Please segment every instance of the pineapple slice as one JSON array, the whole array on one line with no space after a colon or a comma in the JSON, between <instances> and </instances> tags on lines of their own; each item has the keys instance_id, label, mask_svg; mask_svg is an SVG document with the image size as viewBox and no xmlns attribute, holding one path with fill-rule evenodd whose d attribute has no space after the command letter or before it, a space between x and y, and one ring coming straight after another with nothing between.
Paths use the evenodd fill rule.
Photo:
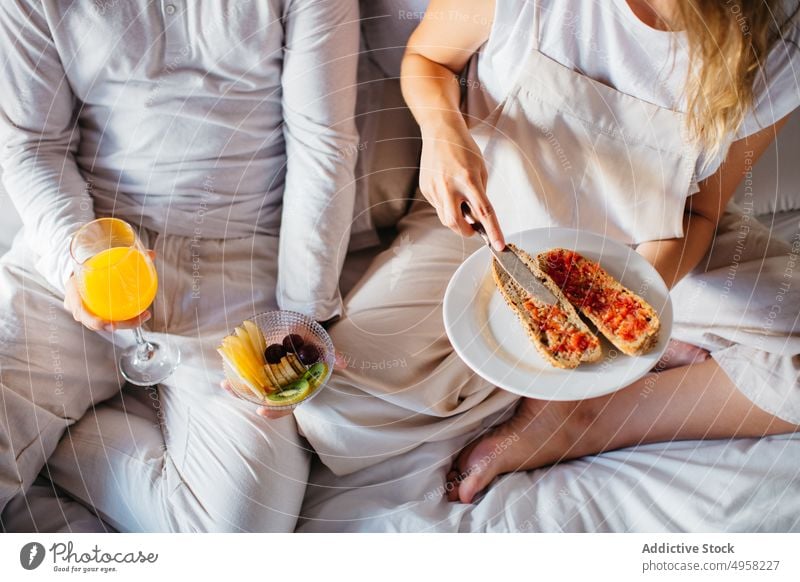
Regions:
<instances>
[{"instance_id":1,"label":"pineapple slice","mask_svg":"<svg viewBox=\"0 0 800 582\"><path fill-rule=\"evenodd\" d=\"M242 335L234 335L226 337L223 341L223 345L231 353L239 371L244 372L254 383L260 387L265 387L271 385L263 369L263 365L256 356L249 341L247 334L242 331Z\"/></svg>"},{"instance_id":2,"label":"pineapple slice","mask_svg":"<svg viewBox=\"0 0 800 582\"><path fill-rule=\"evenodd\" d=\"M230 354L226 348L220 347L217 351L233 372L237 377L239 381L238 385L244 387L255 397L260 399L266 397L266 392L261 389L258 385L253 382L253 379L249 378L236 363L235 358Z\"/></svg>"},{"instance_id":3,"label":"pineapple slice","mask_svg":"<svg viewBox=\"0 0 800 582\"><path fill-rule=\"evenodd\" d=\"M251 342L256 351L263 357L266 347L266 339L259 329L252 321L247 320L243 322L244 329L248 332Z\"/></svg>"},{"instance_id":4,"label":"pineapple slice","mask_svg":"<svg viewBox=\"0 0 800 582\"><path fill-rule=\"evenodd\" d=\"M237 369L243 373L255 383L260 385L261 379L258 370L245 348L244 349L239 339L231 336L224 345L227 349L228 353L232 355L234 361L237 365Z\"/></svg>"},{"instance_id":5,"label":"pineapple slice","mask_svg":"<svg viewBox=\"0 0 800 582\"><path fill-rule=\"evenodd\" d=\"M235 335L240 341L243 348L252 362L256 363L263 359L263 351L260 355L251 342L250 336L246 329L242 327L237 327L235 330Z\"/></svg>"},{"instance_id":6,"label":"pineapple slice","mask_svg":"<svg viewBox=\"0 0 800 582\"><path fill-rule=\"evenodd\" d=\"M243 354L237 338L229 336L222 340L222 350L228 357L230 362L237 371L248 376L249 380L254 380L253 372Z\"/></svg>"},{"instance_id":7,"label":"pineapple slice","mask_svg":"<svg viewBox=\"0 0 800 582\"><path fill-rule=\"evenodd\" d=\"M259 330L250 322L246 321L244 327L238 327L235 332L243 347L248 353L253 367L260 381L265 385L272 385L264 371L264 366L266 363L264 355L264 350L260 347L265 341ZM246 324L250 324L252 331L248 331Z\"/></svg>"}]
</instances>

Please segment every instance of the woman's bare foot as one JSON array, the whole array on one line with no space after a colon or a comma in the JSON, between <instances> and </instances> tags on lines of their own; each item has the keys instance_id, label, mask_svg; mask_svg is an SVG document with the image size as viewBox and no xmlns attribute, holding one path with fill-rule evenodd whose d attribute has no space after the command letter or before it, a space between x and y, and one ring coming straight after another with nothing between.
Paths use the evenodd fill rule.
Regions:
<instances>
[{"instance_id":1,"label":"woman's bare foot","mask_svg":"<svg viewBox=\"0 0 800 582\"><path fill-rule=\"evenodd\" d=\"M656 365L653 370L657 372L701 362L705 360L711 356L707 350L679 340L670 340L664 353Z\"/></svg>"},{"instance_id":2,"label":"woman's bare foot","mask_svg":"<svg viewBox=\"0 0 800 582\"><path fill-rule=\"evenodd\" d=\"M470 444L460 453L448 475L448 500L468 503L498 475L519 470L529 470L552 464L567 457L580 456L573 448L587 424L586 402L567 402L547 401L523 398L512 418Z\"/></svg>"},{"instance_id":3,"label":"woman's bare foot","mask_svg":"<svg viewBox=\"0 0 800 582\"><path fill-rule=\"evenodd\" d=\"M575 458L647 443L714 438L754 437L800 431L800 427L786 422L758 408L740 392L714 360L709 358L702 362L660 372L656 383L649 375L611 394L581 401L561 402L522 399L512 418L470 444L460 453L448 475L448 499L468 503L498 475L519 470L528 470Z\"/></svg>"},{"instance_id":4,"label":"woman's bare foot","mask_svg":"<svg viewBox=\"0 0 800 582\"><path fill-rule=\"evenodd\" d=\"M530 470L595 452L584 446L587 440L584 436L604 406L605 398L568 402L547 401L522 398L512 418L470 444L460 453L447 477L448 483L448 500L468 503L498 475L519 470ZM709 358L709 354L706 350L684 342L671 340L664 355L654 368L655 373L675 368L699 363Z\"/></svg>"}]
</instances>

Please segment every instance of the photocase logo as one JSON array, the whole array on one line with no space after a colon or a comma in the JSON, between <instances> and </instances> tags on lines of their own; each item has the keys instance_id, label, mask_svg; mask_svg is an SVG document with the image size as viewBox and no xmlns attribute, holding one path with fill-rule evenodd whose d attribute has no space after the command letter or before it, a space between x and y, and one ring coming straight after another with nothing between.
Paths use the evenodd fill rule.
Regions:
<instances>
[{"instance_id":1,"label":"photocase logo","mask_svg":"<svg viewBox=\"0 0 800 582\"><path fill-rule=\"evenodd\" d=\"M33 570L40 566L44 559L46 551L43 545L37 542L30 542L23 546L20 552L20 562L22 567L27 570Z\"/></svg>"}]
</instances>

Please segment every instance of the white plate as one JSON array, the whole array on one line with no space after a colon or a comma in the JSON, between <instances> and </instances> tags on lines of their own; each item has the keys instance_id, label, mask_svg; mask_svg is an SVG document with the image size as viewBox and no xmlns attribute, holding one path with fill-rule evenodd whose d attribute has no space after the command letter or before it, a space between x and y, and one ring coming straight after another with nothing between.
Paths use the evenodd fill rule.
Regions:
<instances>
[{"instance_id":1,"label":"white plate","mask_svg":"<svg viewBox=\"0 0 800 582\"><path fill-rule=\"evenodd\" d=\"M550 400L579 400L608 394L629 385L653 368L665 350L672 329L672 307L667 287L655 269L642 257L627 246L596 234L563 228L545 228L522 232L507 238L533 256L555 247L572 249L597 262L621 283L648 301L658 313L661 323L659 342L650 353L636 357L626 356L601 337L603 356L599 363L583 364L572 371L554 368L542 358L522 327L516 315L507 305L494 283L490 269L490 250L485 246L469 257L454 274L447 288L444 300L444 320L446 331L455 350L470 368L490 382L519 395Z\"/></svg>"}]
</instances>

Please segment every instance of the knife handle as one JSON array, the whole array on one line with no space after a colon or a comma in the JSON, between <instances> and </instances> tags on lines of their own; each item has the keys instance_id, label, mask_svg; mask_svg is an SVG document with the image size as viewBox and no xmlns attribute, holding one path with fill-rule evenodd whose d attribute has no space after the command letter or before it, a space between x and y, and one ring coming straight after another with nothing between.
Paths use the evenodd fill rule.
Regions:
<instances>
[{"instance_id":1,"label":"knife handle","mask_svg":"<svg viewBox=\"0 0 800 582\"><path fill-rule=\"evenodd\" d=\"M472 227L483 239L488 246L492 246L488 236L484 227L473 215L471 209L466 201L461 203L461 210L465 219Z\"/></svg>"}]
</instances>

